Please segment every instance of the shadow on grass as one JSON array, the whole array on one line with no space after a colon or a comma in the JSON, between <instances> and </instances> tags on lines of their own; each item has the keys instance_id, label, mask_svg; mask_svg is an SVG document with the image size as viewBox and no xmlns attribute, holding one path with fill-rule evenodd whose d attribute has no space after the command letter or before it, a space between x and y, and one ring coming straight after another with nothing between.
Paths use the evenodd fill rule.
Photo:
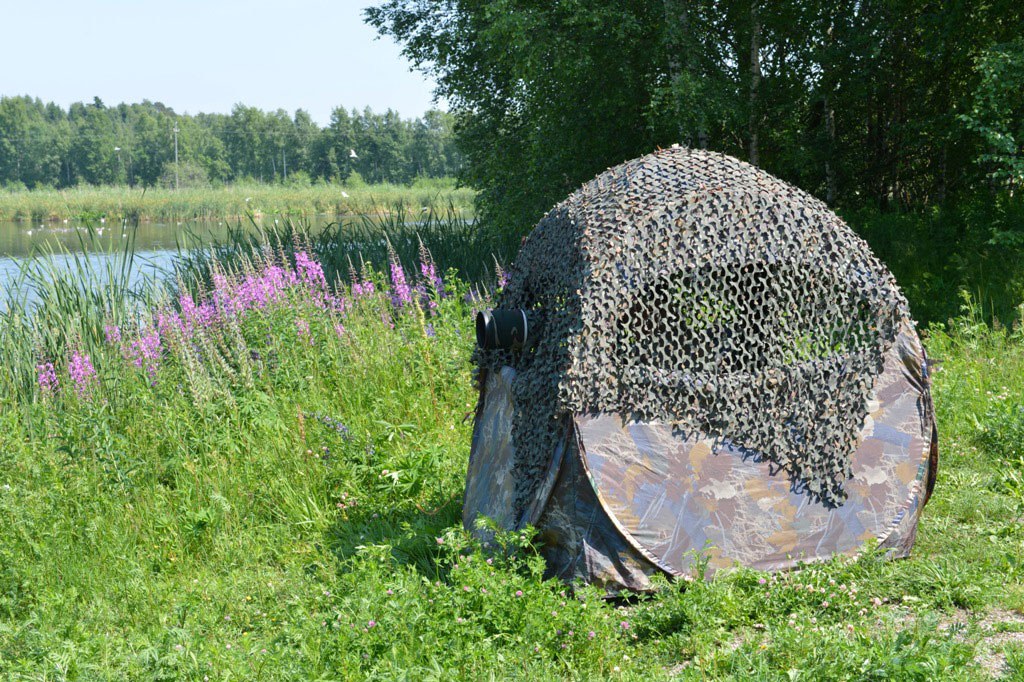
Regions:
<instances>
[{"instance_id":1,"label":"shadow on grass","mask_svg":"<svg viewBox=\"0 0 1024 682\"><path fill-rule=\"evenodd\" d=\"M447 499L439 498L430 500L422 508L403 504L401 508L386 512L375 512L370 509L354 509L346 519L339 519L326 533L325 541L327 549L343 562L361 555L385 560L389 559L400 565L411 566L420 574L432 580L444 580L447 572L439 568L440 548L437 540L446 529L461 522L461 494Z\"/></svg>"}]
</instances>

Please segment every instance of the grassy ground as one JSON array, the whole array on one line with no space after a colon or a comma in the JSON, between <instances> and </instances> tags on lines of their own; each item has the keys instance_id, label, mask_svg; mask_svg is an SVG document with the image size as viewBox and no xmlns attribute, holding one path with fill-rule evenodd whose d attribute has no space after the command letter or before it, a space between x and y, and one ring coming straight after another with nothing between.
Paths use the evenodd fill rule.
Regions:
<instances>
[{"instance_id":1,"label":"grassy ground","mask_svg":"<svg viewBox=\"0 0 1024 682\"><path fill-rule=\"evenodd\" d=\"M443 298L418 273L408 300L392 276L366 271L375 293L344 288L327 296L314 266L302 259L296 276L258 262L242 263L196 301L198 308L157 303L138 325L125 314L86 355L74 309L49 321L67 328L38 349L30 388L10 378L0 385L0 674L14 680L440 679L769 679L773 680L984 679L998 672L1024 680L1024 603L1021 517L1024 501L1024 338L982 325L969 305L953 324L928 334L929 351L941 362L934 379L943 457L935 495L925 511L913 559L885 563L870 553L776 576L738 569L706 583L664 584L658 594L629 603L605 602L597 592L541 580L542 564L518 535L504 540L524 548L507 559L482 556L461 531L459 508L475 397L468 363L475 296L450 279Z\"/></svg>"},{"instance_id":2,"label":"grassy ground","mask_svg":"<svg viewBox=\"0 0 1024 682\"><path fill-rule=\"evenodd\" d=\"M230 185L218 188L172 190L156 188L100 187L85 186L64 190L0 190L0 221L29 221L36 223L74 219L86 220L102 218L117 221L122 219L163 222L167 221L232 219L252 214L258 216L300 216L323 215L338 216L378 212L383 207L403 203L414 208L447 206L450 202L460 209L471 209L474 195L471 190L455 187L452 180L421 181L412 187L388 184L343 186L335 185L296 186L253 184Z\"/></svg>"}]
</instances>

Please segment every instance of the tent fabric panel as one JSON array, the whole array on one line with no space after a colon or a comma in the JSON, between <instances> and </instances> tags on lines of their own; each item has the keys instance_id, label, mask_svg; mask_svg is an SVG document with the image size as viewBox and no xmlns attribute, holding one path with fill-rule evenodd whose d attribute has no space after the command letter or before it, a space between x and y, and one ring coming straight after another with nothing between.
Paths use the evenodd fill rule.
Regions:
<instances>
[{"instance_id":1,"label":"tent fabric panel","mask_svg":"<svg viewBox=\"0 0 1024 682\"><path fill-rule=\"evenodd\" d=\"M485 516L496 522L499 527L510 529L514 528L513 505L515 491L514 450L511 434L513 407L511 388L515 373L512 368L505 367L496 372L489 372L485 379L477 409L476 423L474 428L463 503L463 523L468 530L473 531L476 520L479 516Z\"/></svg>"},{"instance_id":2,"label":"tent fabric panel","mask_svg":"<svg viewBox=\"0 0 1024 682\"><path fill-rule=\"evenodd\" d=\"M655 559L655 563L674 575L688 572L695 552L707 548L711 569L739 564L763 570L786 569L801 561L825 559L836 553L853 554L874 537L895 556L905 556L909 551L932 469L933 415L927 393L927 369L918 337L907 323L885 357L883 370L875 383L861 439L852 462L853 476L844 486L849 498L841 505L829 508L795 488L789 477L775 472L765 458L714 439L679 433L666 423L626 422L617 414L594 414L575 417L583 445L583 460L598 498L611 519L636 548Z\"/></svg>"},{"instance_id":3,"label":"tent fabric panel","mask_svg":"<svg viewBox=\"0 0 1024 682\"><path fill-rule=\"evenodd\" d=\"M609 519L586 475L574 430L566 435L566 455L545 509L537 524L541 553L547 564L546 577L557 577L568 582L580 580L602 587L612 593L622 590L643 591L651 589L649 576L662 572L631 545Z\"/></svg>"},{"instance_id":4,"label":"tent fabric panel","mask_svg":"<svg viewBox=\"0 0 1024 682\"><path fill-rule=\"evenodd\" d=\"M475 529L477 517L485 516L507 531L536 524L553 489L568 439L576 430L571 418L566 417L563 424L566 437L561 438L550 456L545 470L521 516L517 517L515 510L516 478L523 475L516 467L516 453L512 435L513 404L512 387L516 374L513 368L505 366L498 372L489 372L485 380L478 405L463 503L463 526L488 541L488 534Z\"/></svg>"}]
</instances>

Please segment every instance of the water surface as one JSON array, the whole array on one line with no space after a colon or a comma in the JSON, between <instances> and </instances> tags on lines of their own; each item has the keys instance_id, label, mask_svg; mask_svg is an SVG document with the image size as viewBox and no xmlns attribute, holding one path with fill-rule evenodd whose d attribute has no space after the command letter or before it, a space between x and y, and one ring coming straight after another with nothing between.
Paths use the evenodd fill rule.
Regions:
<instances>
[{"instance_id":1,"label":"water surface","mask_svg":"<svg viewBox=\"0 0 1024 682\"><path fill-rule=\"evenodd\" d=\"M99 271L103 271L103 261L111 256L96 252L96 249L119 251L123 249L133 230L136 267L132 277L135 283L146 277L159 277L168 271L179 252L179 246L188 247L224 240L229 236L229 226L253 229L251 223L230 222L147 223L126 227L119 223L92 224L93 238L89 233L89 228L77 220L60 223L34 224L0 222L0 300L5 300L18 279L21 263L31 256L52 258L55 265L61 268L72 267L76 256L82 258L83 244L89 247L90 254L83 256ZM325 217L307 220L312 231L322 229L332 221ZM269 225L277 221L268 220Z\"/></svg>"}]
</instances>

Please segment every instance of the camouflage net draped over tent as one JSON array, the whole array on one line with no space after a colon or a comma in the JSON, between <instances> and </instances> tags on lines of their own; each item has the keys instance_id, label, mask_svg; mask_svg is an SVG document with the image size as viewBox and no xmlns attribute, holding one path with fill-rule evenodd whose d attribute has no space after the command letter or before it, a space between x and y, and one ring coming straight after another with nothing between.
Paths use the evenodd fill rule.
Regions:
<instances>
[{"instance_id":1,"label":"camouflage net draped over tent","mask_svg":"<svg viewBox=\"0 0 1024 682\"><path fill-rule=\"evenodd\" d=\"M526 310L535 343L518 352L477 350L482 375L505 366L514 367L512 432L515 454L514 526L531 521L528 512L564 430L565 414L616 413L629 420L669 422L675 431L717 439L731 450L767 459L790 478L794 488L829 506L842 504L871 389L908 309L890 273L870 252L867 245L818 200L740 161L706 151L672 148L618 166L592 180L549 213L529 236L512 266L498 308Z\"/></svg>"}]
</instances>

